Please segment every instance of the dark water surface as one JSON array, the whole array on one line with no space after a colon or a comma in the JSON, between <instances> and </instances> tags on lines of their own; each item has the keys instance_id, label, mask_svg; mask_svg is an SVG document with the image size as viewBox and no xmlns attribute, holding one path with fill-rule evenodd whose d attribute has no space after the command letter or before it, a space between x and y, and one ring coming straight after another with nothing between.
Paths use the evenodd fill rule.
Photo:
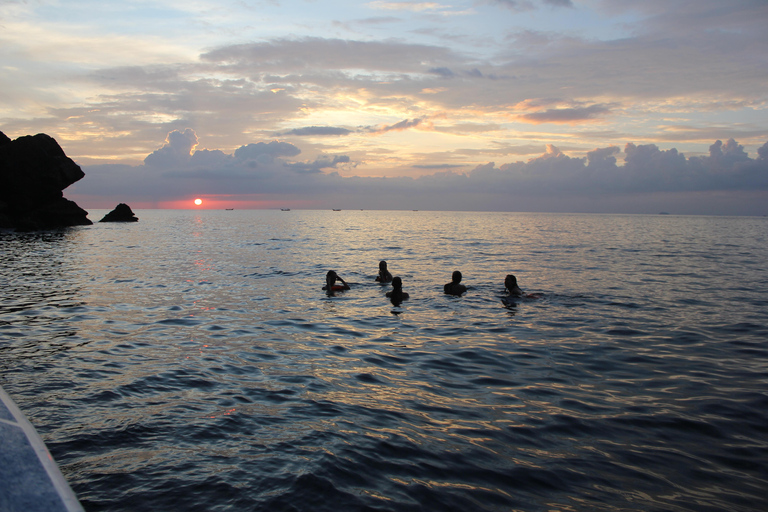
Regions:
<instances>
[{"instance_id":1,"label":"dark water surface","mask_svg":"<svg viewBox=\"0 0 768 512\"><path fill-rule=\"evenodd\" d=\"M0 233L0 382L38 429L86 510L285 510L305 511L410 510L566 511L575 510L756 511L768 508L768 218L343 211L138 211L138 224L103 224L50 233ZM412 299L394 306L374 279L380 258L401 278ZM507 306L501 302L504 275L516 273L522 288L545 296ZM332 298L321 292L326 270L335 269L353 288ZM470 290L462 297L444 296L442 286L458 268Z\"/></svg>"}]
</instances>

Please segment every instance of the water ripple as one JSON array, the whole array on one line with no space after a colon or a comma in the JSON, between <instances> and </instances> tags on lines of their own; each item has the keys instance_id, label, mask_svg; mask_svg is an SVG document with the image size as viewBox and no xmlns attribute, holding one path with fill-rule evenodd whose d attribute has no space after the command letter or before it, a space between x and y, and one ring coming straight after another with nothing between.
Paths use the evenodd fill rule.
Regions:
<instances>
[{"instance_id":1,"label":"water ripple","mask_svg":"<svg viewBox=\"0 0 768 512\"><path fill-rule=\"evenodd\" d=\"M763 510L768 483L768 382L766 241L750 235L765 230L765 219L487 214L428 212L295 212L145 212L139 225L101 225L42 234L1 234L0 366L2 382L40 431L87 510L607 510ZM391 288L373 282L380 258L401 278L411 298L394 307L383 294ZM526 290L543 296L503 304L503 276L514 272ZM326 270L333 268L352 284L350 290L329 298L320 288ZM443 296L442 286L459 267L469 288L462 298Z\"/></svg>"}]
</instances>

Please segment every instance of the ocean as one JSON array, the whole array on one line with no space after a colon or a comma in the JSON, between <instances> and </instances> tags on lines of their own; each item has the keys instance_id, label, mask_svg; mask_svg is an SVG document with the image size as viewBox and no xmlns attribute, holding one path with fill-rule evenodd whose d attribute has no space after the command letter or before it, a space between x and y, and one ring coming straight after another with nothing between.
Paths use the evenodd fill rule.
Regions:
<instances>
[{"instance_id":1,"label":"ocean","mask_svg":"<svg viewBox=\"0 0 768 512\"><path fill-rule=\"evenodd\" d=\"M103 224L44 233L0 233L0 382L38 430L87 511L667 511L756 511L768 508L768 218L655 215L586 215L404 211L138 210L139 223ZM385 295L392 287L374 282L380 259L400 278L411 299L394 305ZM522 290L542 295L503 303L505 275L515 274ZM327 270L335 270L352 288L331 296L322 291ZM461 270L468 291L459 298L442 293L454 270ZM93 211L89 217L97 222L107 211Z\"/></svg>"}]
</instances>

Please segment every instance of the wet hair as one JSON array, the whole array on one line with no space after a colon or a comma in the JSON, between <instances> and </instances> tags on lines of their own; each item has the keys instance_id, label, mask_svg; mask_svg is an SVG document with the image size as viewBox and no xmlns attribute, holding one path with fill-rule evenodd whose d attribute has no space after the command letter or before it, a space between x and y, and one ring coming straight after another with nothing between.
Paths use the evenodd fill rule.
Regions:
<instances>
[{"instance_id":1,"label":"wet hair","mask_svg":"<svg viewBox=\"0 0 768 512\"><path fill-rule=\"evenodd\" d=\"M452 277L452 282L455 283L460 283L462 279L462 275L460 271L457 270L453 272Z\"/></svg>"},{"instance_id":2,"label":"wet hair","mask_svg":"<svg viewBox=\"0 0 768 512\"><path fill-rule=\"evenodd\" d=\"M511 274L510 274L505 277L505 282L504 280L505 286L506 288L510 289L516 286L518 286L517 280L515 276Z\"/></svg>"},{"instance_id":3,"label":"wet hair","mask_svg":"<svg viewBox=\"0 0 768 512\"><path fill-rule=\"evenodd\" d=\"M386 270L387 268L387 262L383 260L379 262L379 269L382 270Z\"/></svg>"},{"instance_id":4,"label":"wet hair","mask_svg":"<svg viewBox=\"0 0 768 512\"><path fill-rule=\"evenodd\" d=\"M392 279L392 285L393 289L397 290L402 288L402 282L401 277L397 276Z\"/></svg>"}]
</instances>

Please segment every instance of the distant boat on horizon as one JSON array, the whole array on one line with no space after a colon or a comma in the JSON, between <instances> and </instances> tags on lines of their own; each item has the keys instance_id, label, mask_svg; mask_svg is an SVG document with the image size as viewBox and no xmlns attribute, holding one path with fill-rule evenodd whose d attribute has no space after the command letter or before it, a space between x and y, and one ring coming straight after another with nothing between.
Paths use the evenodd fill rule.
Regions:
<instances>
[{"instance_id":1,"label":"distant boat on horizon","mask_svg":"<svg viewBox=\"0 0 768 512\"><path fill-rule=\"evenodd\" d=\"M234 208L227 208L224 210L230 211L234 210Z\"/></svg>"},{"instance_id":2,"label":"distant boat on horizon","mask_svg":"<svg viewBox=\"0 0 768 512\"><path fill-rule=\"evenodd\" d=\"M290 211L290 208L281 208L281 211Z\"/></svg>"},{"instance_id":3,"label":"distant boat on horizon","mask_svg":"<svg viewBox=\"0 0 768 512\"><path fill-rule=\"evenodd\" d=\"M331 211L341 211L341 209L334 209Z\"/></svg>"}]
</instances>

